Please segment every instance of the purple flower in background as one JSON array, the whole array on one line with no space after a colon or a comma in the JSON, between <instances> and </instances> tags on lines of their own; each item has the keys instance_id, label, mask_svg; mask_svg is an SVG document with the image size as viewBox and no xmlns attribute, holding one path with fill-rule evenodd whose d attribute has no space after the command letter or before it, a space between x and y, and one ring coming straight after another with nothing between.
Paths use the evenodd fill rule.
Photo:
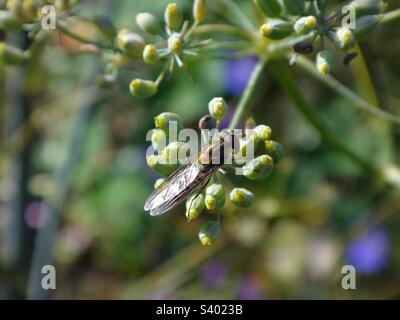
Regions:
<instances>
[{"instance_id":1,"label":"purple flower in background","mask_svg":"<svg viewBox=\"0 0 400 320\"><path fill-rule=\"evenodd\" d=\"M356 268L357 271L366 274L374 274L380 272L387 264L390 257L391 249L391 244L389 234L387 230L383 228L379 228L374 230L373 230L359 238L352 241L349 245L346 253L347 261Z\"/></svg>"},{"instance_id":2,"label":"purple flower in background","mask_svg":"<svg viewBox=\"0 0 400 320\"><path fill-rule=\"evenodd\" d=\"M203 267L202 274L202 279L203 281L206 285L211 287L216 286L222 283L226 278L228 271L228 269L225 263L220 260L213 260L209 262Z\"/></svg>"},{"instance_id":3,"label":"purple flower in background","mask_svg":"<svg viewBox=\"0 0 400 320\"><path fill-rule=\"evenodd\" d=\"M227 93L234 95L240 95L244 90L247 84L250 77L252 71L257 62L257 57L244 57L246 58L234 59L230 60L226 63L225 68L225 82L226 86L225 89Z\"/></svg>"},{"instance_id":4,"label":"purple flower in background","mask_svg":"<svg viewBox=\"0 0 400 320\"><path fill-rule=\"evenodd\" d=\"M39 229L46 225L47 222L49 217L49 209L45 203L38 201L33 202L29 203L25 209L25 211L24 215L26 224L31 228L38 229Z\"/></svg>"},{"instance_id":5,"label":"purple flower in background","mask_svg":"<svg viewBox=\"0 0 400 320\"><path fill-rule=\"evenodd\" d=\"M256 279L250 277L246 277L241 280L240 280L237 291L237 295L238 299L243 300L260 300L264 298L259 282L256 281Z\"/></svg>"}]
</instances>

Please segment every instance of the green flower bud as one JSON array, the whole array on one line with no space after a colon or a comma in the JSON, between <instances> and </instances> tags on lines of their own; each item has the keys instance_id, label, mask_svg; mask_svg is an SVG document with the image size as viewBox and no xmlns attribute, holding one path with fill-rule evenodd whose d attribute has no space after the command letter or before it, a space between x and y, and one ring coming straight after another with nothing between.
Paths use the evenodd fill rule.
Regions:
<instances>
[{"instance_id":1,"label":"green flower bud","mask_svg":"<svg viewBox=\"0 0 400 320\"><path fill-rule=\"evenodd\" d=\"M156 180L154 184L154 188L156 189L162 185L166 179L164 178L160 178Z\"/></svg>"},{"instance_id":2,"label":"green flower bud","mask_svg":"<svg viewBox=\"0 0 400 320\"><path fill-rule=\"evenodd\" d=\"M205 199L204 195L200 193L201 194L196 194L190 197L186 202L186 216L188 221L190 221L196 218L204 211L205 205Z\"/></svg>"},{"instance_id":3,"label":"green flower bud","mask_svg":"<svg viewBox=\"0 0 400 320\"><path fill-rule=\"evenodd\" d=\"M168 40L168 47L171 52L178 55L182 53L183 49L183 41L180 34L176 33L174 33Z\"/></svg>"},{"instance_id":4,"label":"green flower bud","mask_svg":"<svg viewBox=\"0 0 400 320\"><path fill-rule=\"evenodd\" d=\"M260 27L260 31L263 36L270 39L277 40L283 39L289 36L293 33L293 27L291 23L286 21L275 19L271 19Z\"/></svg>"},{"instance_id":5,"label":"green flower bud","mask_svg":"<svg viewBox=\"0 0 400 320\"><path fill-rule=\"evenodd\" d=\"M225 192L221 184L213 184L206 188L205 204L207 209L210 210L214 210L219 209L223 207L225 203Z\"/></svg>"},{"instance_id":6,"label":"green flower bud","mask_svg":"<svg viewBox=\"0 0 400 320\"><path fill-rule=\"evenodd\" d=\"M304 13L305 9L305 4L304 0L283 0L283 3L287 11L288 12L293 15L300 15Z\"/></svg>"},{"instance_id":7,"label":"green flower bud","mask_svg":"<svg viewBox=\"0 0 400 320\"><path fill-rule=\"evenodd\" d=\"M130 91L132 95L138 98L143 99L149 98L157 93L158 87L157 83L156 83L152 81L139 79L134 79L130 84Z\"/></svg>"},{"instance_id":8,"label":"green flower bud","mask_svg":"<svg viewBox=\"0 0 400 320\"><path fill-rule=\"evenodd\" d=\"M227 113L228 109L227 105L225 101L222 97L217 97L212 99L209 103L208 108L209 108L209 112L212 118L218 121L220 121L224 119Z\"/></svg>"},{"instance_id":9,"label":"green flower bud","mask_svg":"<svg viewBox=\"0 0 400 320\"><path fill-rule=\"evenodd\" d=\"M162 33L162 30L160 22L155 16L150 13L145 12L137 14L136 18L136 22L140 29L152 35L157 35Z\"/></svg>"},{"instance_id":10,"label":"green flower bud","mask_svg":"<svg viewBox=\"0 0 400 320\"><path fill-rule=\"evenodd\" d=\"M117 31L113 23L108 17L104 16L98 16L93 19L93 22L98 29L101 33L105 37L110 40L114 39L117 35Z\"/></svg>"},{"instance_id":11,"label":"green flower bud","mask_svg":"<svg viewBox=\"0 0 400 320\"><path fill-rule=\"evenodd\" d=\"M178 114L167 112L165 112L160 114L154 118L155 123L155 127L160 129L164 131L167 136L169 135L169 130L170 122L175 122L177 128L177 132L179 132L183 127L183 120Z\"/></svg>"},{"instance_id":12,"label":"green flower bud","mask_svg":"<svg viewBox=\"0 0 400 320\"><path fill-rule=\"evenodd\" d=\"M317 24L317 20L316 17L312 16L308 16L306 17L302 17L298 19L294 26L294 30L295 30L297 34L304 35L309 33L313 30L314 30Z\"/></svg>"},{"instance_id":13,"label":"green flower bud","mask_svg":"<svg viewBox=\"0 0 400 320\"><path fill-rule=\"evenodd\" d=\"M273 158L275 164L279 163L284 156L284 150L283 146L280 143L270 140L269 141L265 141L265 148L266 152L269 156Z\"/></svg>"},{"instance_id":14,"label":"green flower bud","mask_svg":"<svg viewBox=\"0 0 400 320\"><path fill-rule=\"evenodd\" d=\"M255 150L257 147L259 140L259 139L253 130L253 133L245 138L239 140L239 150L235 155L235 160L239 160L247 156L250 151L254 154Z\"/></svg>"},{"instance_id":15,"label":"green flower bud","mask_svg":"<svg viewBox=\"0 0 400 320\"><path fill-rule=\"evenodd\" d=\"M168 176L172 173L177 169L179 165L177 165L167 164L165 159L162 156L158 155L149 155L146 160L149 167L159 174L163 176Z\"/></svg>"},{"instance_id":16,"label":"green flower bud","mask_svg":"<svg viewBox=\"0 0 400 320\"><path fill-rule=\"evenodd\" d=\"M153 148L158 152L161 152L166 146L167 141L167 137L164 131L160 129L153 129L152 132L151 140Z\"/></svg>"},{"instance_id":17,"label":"green flower bud","mask_svg":"<svg viewBox=\"0 0 400 320\"><path fill-rule=\"evenodd\" d=\"M117 42L120 49L133 57L137 58L142 56L143 50L145 46L145 44L142 37L137 34L131 32L126 29L123 29L119 31L117 38Z\"/></svg>"},{"instance_id":18,"label":"green flower bud","mask_svg":"<svg viewBox=\"0 0 400 320\"><path fill-rule=\"evenodd\" d=\"M172 29L177 29L181 26L183 19L182 13L176 3L170 3L166 8L164 15L164 19L168 27Z\"/></svg>"},{"instance_id":19,"label":"green flower bud","mask_svg":"<svg viewBox=\"0 0 400 320\"><path fill-rule=\"evenodd\" d=\"M0 63L8 65L20 64L25 61L26 58L22 50L20 50L20 49L4 43L5 42L0 42Z\"/></svg>"},{"instance_id":20,"label":"green flower bud","mask_svg":"<svg viewBox=\"0 0 400 320\"><path fill-rule=\"evenodd\" d=\"M357 19L358 18L367 15L373 15L382 13L385 7L384 2L380 0L355 0L348 4L352 7L351 8L355 10Z\"/></svg>"},{"instance_id":21,"label":"green flower bud","mask_svg":"<svg viewBox=\"0 0 400 320\"><path fill-rule=\"evenodd\" d=\"M115 75L113 74L109 74L105 73L107 74L100 74L96 76L95 82L98 87L104 89L108 89L112 88L115 83L116 79Z\"/></svg>"},{"instance_id":22,"label":"green flower bud","mask_svg":"<svg viewBox=\"0 0 400 320\"><path fill-rule=\"evenodd\" d=\"M251 207L254 201L254 197L253 193L243 188L235 188L231 191L230 195L230 199L235 205L240 207L247 208Z\"/></svg>"},{"instance_id":23,"label":"green flower bud","mask_svg":"<svg viewBox=\"0 0 400 320\"><path fill-rule=\"evenodd\" d=\"M205 20L207 13L207 8L206 1L204 0L195 0L193 6L193 15L194 19L197 23L201 23Z\"/></svg>"},{"instance_id":24,"label":"green flower bud","mask_svg":"<svg viewBox=\"0 0 400 320\"><path fill-rule=\"evenodd\" d=\"M282 7L281 9L281 7L278 0L255 0L256 3L258 7L262 12L265 16L270 17L277 17L280 15Z\"/></svg>"},{"instance_id":25,"label":"green flower bud","mask_svg":"<svg viewBox=\"0 0 400 320\"><path fill-rule=\"evenodd\" d=\"M319 72L326 75L330 73L334 66L334 59L332 55L329 51L325 50L319 52L316 57L316 65Z\"/></svg>"},{"instance_id":26,"label":"green flower bud","mask_svg":"<svg viewBox=\"0 0 400 320\"><path fill-rule=\"evenodd\" d=\"M151 44L147 44L149 45L146 45L143 51L143 59L146 63L151 64L156 64L160 59L160 57L156 48L155 45Z\"/></svg>"},{"instance_id":27,"label":"green flower bud","mask_svg":"<svg viewBox=\"0 0 400 320\"><path fill-rule=\"evenodd\" d=\"M265 141L271 139L272 131L270 127L265 125L258 125L253 129L253 133L254 133L257 140Z\"/></svg>"},{"instance_id":28,"label":"green flower bud","mask_svg":"<svg viewBox=\"0 0 400 320\"><path fill-rule=\"evenodd\" d=\"M382 23L378 16L368 15L360 18L356 20L356 28L354 31L357 40L369 40L373 38L379 34L381 32L382 28Z\"/></svg>"},{"instance_id":29,"label":"green flower bud","mask_svg":"<svg viewBox=\"0 0 400 320\"><path fill-rule=\"evenodd\" d=\"M252 160L246 164L242 167L244 176L252 180L264 178L268 176L272 171L274 167L274 163L273 158L268 155L262 155Z\"/></svg>"},{"instance_id":30,"label":"green flower bud","mask_svg":"<svg viewBox=\"0 0 400 320\"><path fill-rule=\"evenodd\" d=\"M12 13L6 10L0 10L0 30L9 31L20 31L22 28L22 22Z\"/></svg>"},{"instance_id":31,"label":"green flower bud","mask_svg":"<svg viewBox=\"0 0 400 320\"><path fill-rule=\"evenodd\" d=\"M181 160L186 160L187 151L189 150L188 148L188 144L183 142L177 141L169 143L162 152L162 154L167 163L171 164L175 164L182 163L182 161ZM180 156L185 157L185 159L181 159L180 158Z\"/></svg>"},{"instance_id":32,"label":"green flower bud","mask_svg":"<svg viewBox=\"0 0 400 320\"><path fill-rule=\"evenodd\" d=\"M199 233L199 239L202 245L205 246L209 246L213 244L218 236L220 232L220 225L218 221L210 221L205 224L202 227Z\"/></svg>"},{"instance_id":33,"label":"green flower bud","mask_svg":"<svg viewBox=\"0 0 400 320\"><path fill-rule=\"evenodd\" d=\"M340 49L345 50L351 49L355 44L355 38L353 33L350 29L346 28L340 28L336 31L335 38L335 42L338 46Z\"/></svg>"}]
</instances>

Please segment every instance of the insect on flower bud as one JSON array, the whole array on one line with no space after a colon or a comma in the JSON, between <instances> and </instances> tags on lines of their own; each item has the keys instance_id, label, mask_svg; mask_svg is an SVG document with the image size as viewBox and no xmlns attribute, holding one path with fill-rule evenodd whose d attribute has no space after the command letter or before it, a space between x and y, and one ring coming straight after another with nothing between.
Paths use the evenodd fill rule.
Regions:
<instances>
[{"instance_id":1,"label":"insect on flower bud","mask_svg":"<svg viewBox=\"0 0 400 320\"><path fill-rule=\"evenodd\" d=\"M385 6L383 1L379 0L353 0L349 5L354 11L355 9L356 17L358 18L367 15L372 15L379 14L383 12Z\"/></svg>"},{"instance_id":2,"label":"insect on flower bud","mask_svg":"<svg viewBox=\"0 0 400 320\"><path fill-rule=\"evenodd\" d=\"M243 173L245 177L252 180L264 178L268 176L272 171L274 166L274 163L273 158L268 155L262 155L252 160L243 166Z\"/></svg>"},{"instance_id":3,"label":"insect on flower bud","mask_svg":"<svg viewBox=\"0 0 400 320\"><path fill-rule=\"evenodd\" d=\"M265 16L270 17L278 17L280 14L282 9L278 1L279 0L255 0L256 3L258 7Z\"/></svg>"},{"instance_id":4,"label":"insect on flower bud","mask_svg":"<svg viewBox=\"0 0 400 320\"><path fill-rule=\"evenodd\" d=\"M117 34L117 31L113 23L108 17L104 16L98 16L93 19L94 26L95 25L101 33L103 35L108 39L110 40L115 38Z\"/></svg>"},{"instance_id":5,"label":"insect on flower bud","mask_svg":"<svg viewBox=\"0 0 400 320\"><path fill-rule=\"evenodd\" d=\"M269 156L273 158L275 164L279 163L284 156L284 150L283 146L280 143L270 140L269 141L265 141L265 148L266 152Z\"/></svg>"},{"instance_id":6,"label":"insect on flower bud","mask_svg":"<svg viewBox=\"0 0 400 320\"><path fill-rule=\"evenodd\" d=\"M156 94L158 89L157 83L154 82L149 80L138 79L134 79L130 84L130 91L132 95L136 97L141 99L145 99L150 97Z\"/></svg>"},{"instance_id":7,"label":"insect on flower bud","mask_svg":"<svg viewBox=\"0 0 400 320\"><path fill-rule=\"evenodd\" d=\"M223 207L225 203L225 192L221 184L213 184L206 188L205 204L207 209L209 210L213 210L218 209Z\"/></svg>"},{"instance_id":8,"label":"insect on flower bud","mask_svg":"<svg viewBox=\"0 0 400 320\"><path fill-rule=\"evenodd\" d=\"M293 15L300 15L304 13L305 9L305 1L303 0L283 0L283 3L287 11L288 12Z\"/></svg>"},{"instance_id":9,"label":"insect on flower bud","mask_svg":"<svg viewBox=\"0 0 400 320\"><path fill-rule=\"evenodd\" d=\"M168 176L177 169L178 166L176 165L167 164L165 159L162 156L158 155L151 155L146 158L147 164L149 167L159 174L163 176Z\"/></svg>"},{"instance_id":10,"label":"insect on flower bud","mask_svg":"<svg viewBox=\"0 0 400 320\"><path fill-rule=\"evenodd\" d=\"M170 3L166 8L164 15L164 19L168 27L172 29L177 29L181 26L183 19L182 13L176 3Z\"/></svg>"},{"instance_id":11,"label":"insect on flower bud","mask_svg":"<svg viewBox=\"0 0 400 320\"><path fill-rule=\"evenodd\" d=\"M167 137L164 131L160 129L153 129L152 131L151 140L153 148L158 152L161 152L166 146L167 141Z\"/></svg>"},{"instance_id":12,"label":"insect on flower bud","mask_svg":"<svg viewBox=\"0 0 400 320\"><path fill-rule=\"evenodd\" d=\"M20 49L4 43L5 42L0 42L0 63L8 65L11 65L20 64L25 61L26 58L22 50L20 50Z\"/></svg>"},{"instance_id":13,"label":"insect on flower bud","mask_svg":"<svg viewBox=\"0 0 400 320\"><path fill-rule=\"evenodd\" d=\"M271 19L260 27L260 31L263 36L270 39L277 40L283 39L287 37L293 33L293 27L291 23L289 22L277 19Z\"/></svg>"},{"instance_id":14,"label":"insect on flower bud","mask_svg":"<svg viewBox=\"0 0 400 320\"><path fill-rule=\"evenodd\" d=\"M205 224L202 227L199 233L199 239L202 245L205 246L209 246L213 244L218 236L220 232L220 225L218 221L210 221Z\"/></svg>"},{"instance_id":15,"label":"insect on flower bud","mask_svg":"<svg viewBox=\"0 0 400 320\"><path fill-rule=\"evenodd\" d=\"M170 51L175 54L181 54L183 49L183 41L180 35L181 34L175 33L168 39L168 46Z\"/></svg>"},{"instance_id":16,"label":"insect on flower bud","mask_svg":"<svg viewBox=\"0 0 400 320\"><path fill-rule=\"evenodd\" d=\"M373 38L379 34L381 32L382 28L382 23L379 17L371 15L367 15L360 18L356 20L356 28L354 31L357 40L369 40Z\"/></svg>"},{"instance_id":17,"label":"insect on flower bud","mask_svg":"<svg viewBox=\"0 0 400 320\"><path fill-rule=\"evenodd\" d=\"M298 19L294 26L294 30L295 30L297 34L304 35L309 33L313 30L314 30L317 24L317 20L316 17L312 16L308 16L306 17L302 17Z\"/></svg>"},{"instance_id":18,"label":"insect on flower bud","mask_svg":"<svg viewBox=\"0 0 400 320\"><path fill-rule=\"evenodd\" d=\"M193 15L194 19L197 23L201 23L205 20L207 13L207 8L206 1L204 0L195 0L193 6Z\"/></svg>"},{"instance_id":19,"label":"insect on flower bud","mask_svg":"<svg viewBox=\"0 0 400 320\"><path fill-rule=\"evenodd\" d=\"M155 126L155 127L160 129L164 131L164 132L167 136L169 135L170 123L173 124L170 122L175 122L173 123L177 128L177 132L179 132L183 127L183 120L178 114L167 112L165 112L160 114L154 118Z\"/></svg>"},{"instance_id":20,"label":"insect on flower bud","mask_svg":"<svg viewBox=\"0 0 400 320\"><path fill-rule=\"evenodd\" d=\"M257 125L253 130L254 134L255 132L256 139L263 141L269 140L271 139L272 131L270 127L265 125Z\"/></svg>"},{"instance_id":21,"label":"insect on flower bud","mask_svg":"<svg viewBox=\"0 0 400 320\"><path fill-rule=\"evenodd\" d=\"M247 208L251 207L254 201L254 194L249 191L243 188L235 188L231 191L230 195L230 199L235 205L240 207Z\"/></svg>"},{"instance_id":22,"label":"insect on flower bud","mask_svg":"<svg viewBox=\"0 0 400 320\"><path fill-rule=\"evenodd\" d=\"M154 35L160 34L162 31L161 25L159 20L153 15L150 13L145 12L137 14L136 18L136 22L140 29L149 34Z\"/></svg>"},{"instance_id":23,"label":"insect on flower bud","mask_svg":"<svg viewBox=\"0 0 400 320\"><path fill-rule=\"evenodd\" d=\"M350 29L346 28L339 28L336 32L335 37L335 41L339 48L343 50L347 50L352 48L355 44L355 38L353 33Z\"/></svg>"},{"instance_id":24,"label":"insect on flower bud","mask_svg":"<svg viewBox=\"0 0 400 320\"><path fill-rule=\"evenodd\" d=\"M161 186L161 184L167 179L163 178L160 178L156 180L154 184L154 188L156 189Z\"/></svg>"},{"instance_id":25,"label":"insect on flower bud","mask_svg":"<svg viewBox=\"0 0 400 320\"><path fill-rule=\"evenodd\" d=\"M146 45L143 51L143 59L146 63L151 64L156 64L160 59L160 57L154 44L149 44L147 45Z\"/></svg>"},{"instance_id":26,"label":"insect on flower bud","mask_svg":"<svg viewBox=\"0 0 400 320\"><path fill-rule=\"evenodd\" d=\"M20 31L22 28L22 24L20 20L12 13L6 10L0 10L0 30L9 31Z\"/></svg>"},{"instance_id":27,"label":"insect on flower bud","mask_svg":"<svg viewBox=\"0 0 400 320\"><path fill-rule=\"evenodd\" d=\"M205 205L205 199L204 195L200 193L201 194L196 194L190 197L186 202L186 215L188 222L196 218L204 211Z\"/></svg>"},{"instance_id":28,"label":"insect on flower bud","mask_svg":"<svg viewBox=\"0 0 400 320\"><path fill-rule=\"evenodd\" d=\"M137 34L131 32L126 29L123 29L119 31L117 38L117 42L120 49L133 57L138 58L142 56L143 51L145 44L142 37Z\"/></svg>"},{"instance_id":29,"label":"insect on flower bud","mask_svg":"<svg viewBox=\"0 0 400 320\"><path fill-rule=\"evenodd\" d=\"M319 72L326 75L330 73L334 66L334 59L332 55L329 51L325 50L319 52L316 57L316 65Z\"/></svg>"},{"instance_id":30,"label":"insect on flower bud","mask_svg":"<svg viewBox=\"0 0 400 320\"><path fill-rule=\"evenodd\" d=\"M218 121L222 121L225 117L227 113L228 109L227 105L225 101L222 97L217 97L212 99L209 103L208 108L209 106L209 112L212 118Z\"/></svg>"}]
</instances>

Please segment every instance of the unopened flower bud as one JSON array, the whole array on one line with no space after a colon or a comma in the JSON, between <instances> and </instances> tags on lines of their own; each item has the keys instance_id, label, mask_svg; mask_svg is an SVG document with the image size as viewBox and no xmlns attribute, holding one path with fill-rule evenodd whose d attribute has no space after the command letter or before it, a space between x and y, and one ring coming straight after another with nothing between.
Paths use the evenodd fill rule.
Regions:
<instances>
[{"instance_id":1,"label":"unopened flower bud","mask_svg":"<svg viewBox=\"0 0 400 320\"><path fill-rule=\"evenodd\" d=\"M180 35L181 34L175 33L168 39L168 46L170 51L175 54L181 54L183 49L183 41Z\"/></svg>"},{"instance_id":2,"label":"unopened flower bud","mask_svg":"<svg viewBox=\"0 0 400 320\"><path fill-rule=\"evenodd\" d=\"M245 138L239 140L239 149L237 153L235 155L235 160L238 164L242 160L247 156L250 155L254 155L256 147L257 147L259 140L256 135L253 131L253 133L249 135Z\"/></svg>"},{"instance_id":3,"label":"unopened flower bud","mask_svg":"<svg viewBox=\"0 0 400 320\"><path fill-rule=\"evenodd\" d=\"M169 164L178 164L182 163L182 161L186 160L188 149L189 151L188 144L180 141L176 141L169 144L163 149L162 154L164 158L167 162Z\"/></svg>"},{"instance_id":4,"label":"unopened flower bud","mask_svg":"<svg viewBox=\"0 0 400 320\"><path fill-rule=\"evenodd\" d=\"M165 112L160 114L154 118L155 126L155 127L160 129L164 131L167 136L169 136L170 124L176 126L178 133L183 127L183 119L177 114L169 112Z\"/></svg>"},{"instance_id":5,"label":"unopened flower bud","mask_svg":"<svg viewBox=\"0 0 400 320\"><path fill-rule=\"evenodd\" d=\"M309 33L313 30L314 30L317 24L317 20L316 17L312 16L308 16L306 17L302 17L298 19L294 26L294 30L295 30L297 34L304 35Z\"/></svg>"},{"instance_id":6,"label":"unopened flower bud","mask_svg":"<svg viewBox=\"0 0 400 320\"><path fill-rule=\"evenodd\" d=\"M166 8L164 15L164 19L168 27L172 29L177 29L181 26L183 19L182 13L176 3L170 3Z\"/></svg>"},{"instance_id":7,"label":"unopened flower bud","mask_svg":"<svg viewBox=\"0 0 400 320\"><path fill-rule=\"evenodd\" d=\"M293 33L293 27L291 23L283 20L275 19L271 19L260 27L260 31L263 36L269 38L269 39L278 40L283 39L289 36Z\"/></svg>"},{"instance_id":8,"label":"unopened flower bud","mask_svg":"<svg viewBox=\"0 0 400 320\"><path fill-rule=\"evenodd\" d=\"M319 72L326 75L330 73L334 66L334 59L332 55L329 51L325 50L319 52L316 57L316 66Z\"/></svg>"},{"instance_id":9,"label":"unopened flower bud","mask_svg":"<svg viewBox=\"0 0 400 320\"><path fill-rule=\"evenodd\" d=\"M283 0L283 3L288 13L289 13L292 15L300 15L304 13L305 9L305 1L303 0Z\"/></svg>"},{"instance_id":10,"label":"unopened flower bud","mask_svg":"<svg viewBox=\"0 0 400 320\"><path fill-rule=\"evenodd\" d=\"M220 121L224 119L227 113L228 109L227 105L224 99L220 97L217 97L212 99L209 103L208 108L209 106L209 112L212 118L218 121Z\"/></svg>"},{"instance_id":11,"label":"unopened flower bud","mask_svg":"<svg viewBox=\"0 0 400 320\"><path fill-rule=\"evenodd\" d=\"M160 155L149 155L146 160L149 167L159 174L163 176L168 176L175 171L178 167L178 165L176 165L168 164L164 158Z\"/></svg>"},{"instance_id":12,"label":"unopened flower bud","mask_svg":"<svg viewBox=\"0 0 400 320\"><path fill-rule=\"evenodd\" d=\"M281 11L281 5L280 5L278 0L255 0L256 3L258 7L265 16L270 17L277 17L280 15Z\"/></svg>"},{"instance_id":13,"label":"unopened flower bud","mask_svg":"<svg viewBox=\"0 0 400 320\"><path fill-rule=\"evenodd\" d=\"M117 42L120 49L131 56L137 58L142 56L143 50L145 46L145 44L142 37L139 35L131 32L126 29L123 29L119 31L117 38Z\"/></svg>"},{"instance_id":14,"label":"unopened flower bud","mask_svg":"<svg viewBox=\"0 0 400 320\"><path fill-rule=\"evenodd\" d=\"M160 59L160 57L156 48L153 44L150 44L146 45L143 51L143 59L146 63L150 64L154 64L158 62Z\"/></svg>"},{"instance_id":15,"label":"unopened flower bud","mask_svg":"<svg viewBox=\"0 0 400 320\"><path fill-rule=\"evenodd\" d=\"M336 32L335 37L335 41L337 45L338 45L340 49L345 50L351 49L355 44L355 38L353 33L350 29L346 28L339 28Z\"/></svg>"},{"instance_id":16,"label":"unopened flower bud","mask_svg":"<svg viewBox=\"0 0 400 320\"><path fill-rule=\"evenodd\" d=\"M265 125L257 125L253 130L257 140L265 141L271 139L272 131L270 127Z\"/></svg>"},{"instance_id":17,"label":"unopened flower bud","mask_svg":"<svg viewBox=\"0 0 400 320\"><path fill-rule=\"evenodd\" d=\"M284 150L283 146L279 143L275 141L269 140L270 141L265 141L265 150L268 155L272 158L273 158L275 164L279 163L284 156Z\"/></svg>"},{"instance_id":18,"label":"unopened flower bud","mask_svg":"<svg viewBox=\"0 0 400 320\"><path fill-rule=\"evenodd\" d=\"M355 9L356 17L358 18L367 15L372 15L379 14L383 12L385 6L383 1L379 0L353 0L349 5L354 11Z\"/></svg>"},{"instance_id":19,"label":"unopened flower bud","mask_svg":"<svg viewBox=\"0 0 400 320\"><path fill-rule=\"evenodd\" d=\"M158 152L161 152L166 146L167 141L167 137L164 131L160 129L153 129L152 131L151 140L153 148Z\"/></svg>"},{"instance_id":20,"label":"unopened flower bud","mask_svg":"<svg viewBox=\"0 0 400 320\"><path fill-rule=\"evenodd\" d=\"M212 210L219 209L223 207L225 203L225 192L221 184L213 184L206 188L205 205L208 210Z\"/></svg>"},{"instance_id":21,"label":"unopened flower bud","mask_svg":"<svg viewBox=\"0 0 400 320\"><path fill-rule=\"evenodd\" d=\"M360 18L356 20L356 28L354 31L357 40L369 40L373 38L379 34L381 32L382 28L382 23L379 17L371 15L366 15L368 16L363 16Z\"/></svg>"},{"instance_id":22,"label":"unopened flower bud","mask_svg":"<svg viewBox=\"0 0 400 320\"><path fill-rule=\"evenodd\" d=\"M160 187L166 180L165 178L160 178L156 180L154 184L154 188L156 189Z\"/></svg>"},{"instance_id":23,"label":"unopened flower bud","mask_svg":"<svg viewBox=\"0 0 400 320\"><path fill-rule=\"evenodd\" d=\"M268 176L272 171L274 167L274 163L273 158L267 155L262 155L252 160L243 166L243 173L245 177L252 180L264 178Z\"/></svg>"},{"instance_id":24,"label":"unopened flower bud","mask_svg":"<svg viewBox=\"0 0 400 320\"><path fill-rule=\"evenodd\" d=\"M205 246L209 246L213 244L218 236L220 232L220 225L218 221L210 221L206 223L205 223L201 229L199 233L199 239L202 245Z\"/></svg>"},{"instance_id":25,"label":"unopened flower bud","mask_svg":"<svg viewBox=\"0 0 400 320\"><path fill-rule=\"evenodd\" d=\"M96 26L103 36L110 40L115 38L117 34L117 31L113 23L108 17L104 16L98 16L93 19L94 26L95 25Z\"/></svg>"},{"instance_id":26,"label":"unopened flower bud","mask_svg":"<svg viewBox=\"0 0 400 320\"><path fill-rule=\"evenodd\" d=\"M161 34L162 30L160 22L153 14L145 12L137 14L136 18L136 22L140 29L152 35L154 35Z\"/></svg>"},{"instance_id":27,"label":"unopened flower bud","mask_svg":"<svg viewBox=\"0 0 400 320\"><path fill-rule=\"evenodd\" d=\"M204 195L200 193L201 194L196 194L190 197L186 202L186 216L188 221L190 221L196 218L204 211L205 205L205 199Z\"/></svg>"},{"instance_id":28,"label":"unopened flower bud","mask_svg":"<svg viewBox=\"0 0 400 320\"><path fill-rule=\"evenodd\" d=\"M3 42L0 42L0 63L2 63L8 65L20 64L25 61L26 58L22 50L13 46L7 44Z\"/></svg>"},{"instance_id":29,"label":"unopened flower bud","mask_svg":"<svg viewBox=\"0 0 400 320\"><path fill-rule=\"evenodd\" d=\"M0 30L9 31L20 31L22 28L22 24L20 20L11 12L6 10L0 10Z\"/></svg>"},{"instance_id":30,"label":"unopened flower bud","mask_svg":"<svg viewBox=\"0 0 400 320\"><path fill-rule=\"evenodd\" d=\"M138 79L134 79L130 84L130 91L132 95L136 97L141 99L145 99L150 97L156 94L158 89L157 83L154 82L149 80Z\"/></svg>"},{"instance_id":31,"label":"unopened flower bud","mask_svg":"<svg viewBox=\"0 0 400 320\"><path fill-rule=\"evenodd\" d=\"M206 0L195 0L193 6L193 15L194 19L197 23L201 23L205 20L207 13L207 9Z\"/></svg>"},{"instance_id":32,"label":"unopened flower bud","mask_svg":"<svg viewBox=\"0 0 400 320\"><path fill-rule=\"evenodd\" d=\"M230 200L236 205L240 207L247 208L251 207L254 201L254 194L249 191L243 188L235 188L231 191L230 196Z\"/></svg>"}]
</instances>

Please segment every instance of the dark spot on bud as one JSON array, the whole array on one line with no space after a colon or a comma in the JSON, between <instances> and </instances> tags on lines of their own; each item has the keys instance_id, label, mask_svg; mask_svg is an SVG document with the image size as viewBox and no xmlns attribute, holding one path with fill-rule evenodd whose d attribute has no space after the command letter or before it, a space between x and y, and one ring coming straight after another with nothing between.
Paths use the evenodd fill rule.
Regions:
<instances>
[{"instance_id":1,"label":"dark spot on bud","mask_svg":"<svg viewBox=\"0 0 400 320\"><path fill-rule=\"evenodd\" d=\"M349 65L351 61L355 59L358 55L358 53L356 52L351 52L347 54L346 55L343 60L344 65Z\"/></svg>"},{"instance_id":2,"label":"dark spot on bud","mask_svg":"<svg viewBox=\"0 0 400 320\"><path fill-rule=\"evenodd\" d=\"M199 129L206 129L208 124L209 124L210 120L212 120L212 117L211 116L207 114L208 115L203 116L199 121L198 125Z\"/></svg>"},{"instance_id":3,"label":"dark spot on bud","mask_svg":"<svg viewBox=\"0 0 400 320\"><path fill-rule=\"evenodd\" d=\"M308 41L303 41L294 45L293 48L294 51L299 54L309 54L313 52L314 51L314 47L312 43Z\"/></svg>"}]
</instances>

